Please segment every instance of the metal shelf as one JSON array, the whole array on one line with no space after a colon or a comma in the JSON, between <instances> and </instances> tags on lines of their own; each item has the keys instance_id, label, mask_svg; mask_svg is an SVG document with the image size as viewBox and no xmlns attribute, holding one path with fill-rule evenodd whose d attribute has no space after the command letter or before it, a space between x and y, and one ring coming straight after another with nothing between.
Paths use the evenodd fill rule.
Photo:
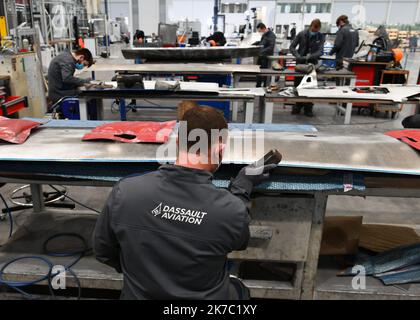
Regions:
<instances>
[{"instance_id":1,"label":"metal shelf","mask_svg":"<svg viewBox=\"0 0 420 320\"><path fill-rule=\"evenodd\" d=\"M371 276L366 277L366 289L353 289L352 284L352 277L342 277L336 275L342 270L338 265L326 264L321 263L318 269L317 274L314 296L315 299L324 300L397 300L420 299L420 284L412 284L397 286L386 286L379 280Z\"/></svg>"}]
</instances>

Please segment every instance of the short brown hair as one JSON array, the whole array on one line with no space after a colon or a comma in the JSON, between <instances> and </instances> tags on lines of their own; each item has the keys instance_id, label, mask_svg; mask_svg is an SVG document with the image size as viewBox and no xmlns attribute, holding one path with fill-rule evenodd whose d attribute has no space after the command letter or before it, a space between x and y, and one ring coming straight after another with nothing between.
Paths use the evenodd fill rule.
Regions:
<instances>
[{"instance_id":1,"label":"short brown hair","mask_svg":"<svg viewBox=\"0 0 420 320\"><path fill-rule=\"evenodd\" d=\"M83 55L85 60L88 62L88 67L89 67L94 63L92 54L89 50L85 48L82 48L75 51L76 56L77 55Z\"/></svg>"},{"instance_id":2,"label":"short brown hair","mask_svg":"<svg viewBox=\"0 0 420 320\"><path fill-rule=\"evenodd\" d=\"M309 26L314 27L319 30L319 28L320 30L322 25L320 19L314 19L313 21L312 19L311 25Z\"/></svg>"},{"instance_id":3,"label":"short brown hair","mask_svg":"<svg viewBox=\"0 0 420 320\"><path fill-rule=\"evenodd\" d=\"M229 127L222 113L218 110L212 107L204 106L196 106L186 111L183 116L181 120L187 122L187 136L195 129L200 129L205 131L207 135L208 139L208 146L210 147L211 144L212 130L218 130L220 131ZM187 141L187 149L190 149L197 141Z\"/></svg>"},{"instance_id":4,"label":"short brown hair","mask_svg":"<svg viewBox=\"0 0 420 320\"><path fill-rule=\"evenodd\" d=\"M337 18L336 23L337 27L338 26L340 21L345 22L343 23L347 24L349 23L348 16L346 15L341 15Z\"/></svg>"},{"instance_id":5,"label":"short brown hair","mask_svg":"<svg viewBox=\"0 0 420 320\"><path fill-rule=\"evenodd\" d=\"M178 104L177 109L178 120L182 120L183 117L185 112L194 107L198 107L198 105L196 101L184 100Z\"/></svg>"}]
</instances>

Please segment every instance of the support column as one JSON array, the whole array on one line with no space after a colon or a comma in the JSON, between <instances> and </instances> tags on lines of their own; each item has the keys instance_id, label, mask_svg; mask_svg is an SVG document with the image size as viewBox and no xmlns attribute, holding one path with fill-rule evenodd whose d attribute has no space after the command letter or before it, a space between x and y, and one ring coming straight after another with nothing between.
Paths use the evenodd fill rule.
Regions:
<instances>
[{"instance_id":1,"label":"support column","mask_svg":"<svg viewBox=\"0 0 420 320\"><path fill-rule=\"evenodd\" d=\"M132 33L131 38L132 38L136 30L139 29L139 0L131 0L131 7L132 19L131 23L132 27Z\"/></svg>"},{"instance_id":2,"label":"support column","mask_svg":"<svg viewBox=\"0 0 420 320\"><path fill-rule=\"evenodd\" d=\"M417 8L416 12L415 21L420 21L420 0L418 0Z\"/></svg>"},{"instance_id":3,"label":"support column","mask_svg":"<svg viewBox=\"0 0 420 320\"><path fill-rule=\"evenodd\" d=\"M37 213L41 212L44 208L44 201L42 189L42 185L38 184L31 184L30 187L32 198L33 206L33 210L36 214Z\"/></svg>"},{"instance_id":4,"label":"support column","mask_svg":"<svg viewBox=\"0 0 420 320\"><path fill-rule=\"evenodd\" d=\"M304 266L302 288L301 295L301 299L310 300L314 299L315 284L318 265L319 255L321 244L324 221L327 202L327 195L321 192L316 192L314 196L315 198L315 206L312 218L312 224L310 233L308 254L307 255L307 259Z\"/></svg>"},{"instance_id":5,"label":"support column","mask_svg":"<svg viewBox=\"0 0 420 320\"><path fill-rule=\"evenodd\" d=\"M159 0L159 22L162 23L166 23L167 18L166 5L166 0Z\"/></svg>"},{"instance_id":6,"label":"support column","mask_svg":"<svg viewBox=\"0 0 420 320\"><path fill-rule=\"evenodd\" d=\"M158 22L160 18L160 1L141 0L137 0L138 4L138 29L143 30L147 36L153 33L157 34L158 30ZM135 10L135 8L132 9Z\"/></svg>"},{"instance_id":7,"label":"support column","mask_svg":"<svg viewBox=\"0 0 420 320\"><path fill-rule=\"evenodd\" d=\"M389 24L390 14L391 14L392 0L389 0L387 8L387 12L385 24L387 26Z\"/></svg>"}]
</instances>

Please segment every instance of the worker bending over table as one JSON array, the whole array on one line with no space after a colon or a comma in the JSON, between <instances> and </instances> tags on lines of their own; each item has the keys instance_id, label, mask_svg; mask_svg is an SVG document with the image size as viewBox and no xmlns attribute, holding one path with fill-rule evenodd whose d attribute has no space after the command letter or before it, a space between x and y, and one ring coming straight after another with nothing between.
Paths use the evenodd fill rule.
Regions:
<instances>
[{"instance_id":1,"label":"worker bending over table","mask_svg":"<svg viewBox=\"0 0 420 320\"><path fill-rule=\"evenodd\" d=\"M87 49L83 48L72 52L65 52L58 55L51 61L48 71L48 92L49 104L50 106L54 104L64 97L77 96L79 92L78 88L83 86L91 81L91 78L84 79L73 76L76 70L81 70L85 67L90 67L93 63L93 58L91 52Z\"/></svg>"},{"instance_id":2,"label":"worker bending over table","mask_svg":"<svg viewBox=\"0 0 420 320\"><path fill-rule=\"evenodd\" d=\"M195 107L185 112L178 132L186 132L185 137L180 133L177 140L178 153L175 165L163 165L156 172L124 178L114 187L98 220L94 233L94 250L98 260L111 266L124 275L121 299L244 299L249 297L248 290L239 279L230 277L228 271L227 254L233 251L246 249L250 237L249 226L250 195L254 186L268 179L269 173L276 165L244 167L232 181L229 190L219 189L212 184L213 174L221 163L227 137L227 123L219 111L210 107ZM187 137L195 133L201 133L199 142L207 147L197 149L196 141L187 141ZM218 137L211 139L214 130L222 132Z\"/></svg>"},{"instance_id":3,"label":"worker bending over table","mask_svg":"<svg viewBox=\"0 0 420 320\"><path fill-rule=\"evenodd\" d=\"M296 58L296 64L310 64L317 65L320 57L323 53L325 37L320 31L321 29L321 21L318 19L313 20L308 28L300 32L291 44L290 51ZM293 107L292 114L300 114L302 108L304 108L304 114L309 117L313 117L313 103L296 103ZM303 76L295 76L294 84L296 88L302 80Z\"/></svg>"},{"instance_id":4,"label":"worker bending over table","mask_svg":"<svg viewBox=\"0 0 420 320\"><path fill-rule=\"evenodd\" d=\"M227 42L223 32L217 31L210 36L205 39L208 44L213 47L214 46L225 46Z\"/></svg>"}]
</instances>

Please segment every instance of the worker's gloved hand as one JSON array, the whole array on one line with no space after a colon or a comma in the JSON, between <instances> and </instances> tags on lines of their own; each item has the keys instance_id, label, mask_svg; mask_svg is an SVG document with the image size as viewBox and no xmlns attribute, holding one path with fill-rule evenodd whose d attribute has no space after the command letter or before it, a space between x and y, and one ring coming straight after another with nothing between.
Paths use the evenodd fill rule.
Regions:
<instances>
[{"instance_id":1,"label":"worker's gloved hand","mask_svg":"<svg viewBox=\"0 0 420 320\"><path fill-rule=\"evenodd\" d=\"M237 194L244 195L249 198L253 188L268 180L270 176L270 171L276 168L277 166L276 164L262 165L255 164L251 164L241 169L237 176L231 182L230 186L230 190L233 194Z\"/></svg>"}]
</instances>

